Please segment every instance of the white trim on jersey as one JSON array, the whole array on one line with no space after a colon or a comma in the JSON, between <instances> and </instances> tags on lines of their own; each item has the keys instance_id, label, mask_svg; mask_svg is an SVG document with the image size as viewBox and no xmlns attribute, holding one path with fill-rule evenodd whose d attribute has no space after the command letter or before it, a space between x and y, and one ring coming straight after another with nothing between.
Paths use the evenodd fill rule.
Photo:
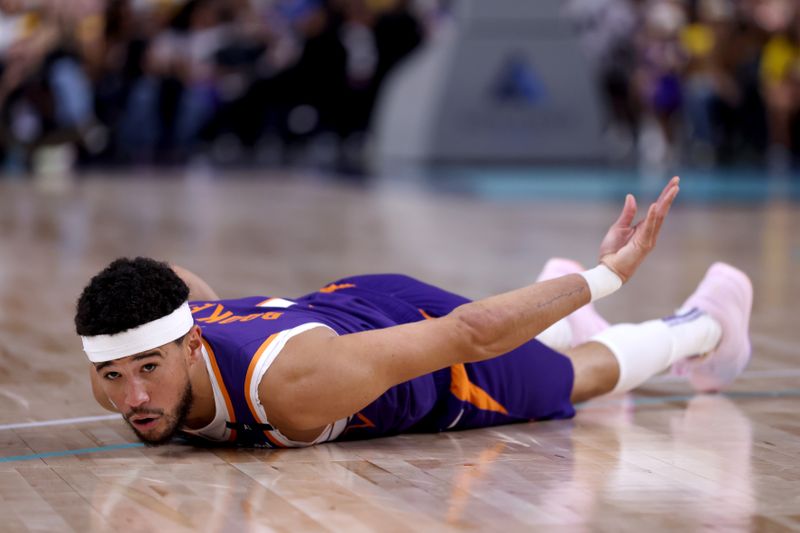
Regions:
<instances>
[{"instance_id":1,"label":"white trim on jersey","mask_svg":"<svg viewBox=\"0 0 800 533\"><path fill-rule=\"evenodd\" d=\"M295 302L281 298L271 298L257 304L256 307L266 307L287 308L295 305Z\"/></svg>"},{"instance_id":2,"label":"white trim on jersey","mask_svg":"<svg viewBox=\"0 0 800 533\"><path fill-rule=\"evenodd\" d=\"M247 393L249 397L259 423L269 424L266 413L258 395L258 387L266 372L290 339L299 334L314 328L322 327L334 330L323 323L312 322L278 333L274 340L263 350L260 358L256 363ZM283 445L289 447L304 447L334 439L344 431L348 419L343 419L329 425L313 442L302 442L294 441L281 434L277 429L269 432Z\"/></svg>"}]
</instances>

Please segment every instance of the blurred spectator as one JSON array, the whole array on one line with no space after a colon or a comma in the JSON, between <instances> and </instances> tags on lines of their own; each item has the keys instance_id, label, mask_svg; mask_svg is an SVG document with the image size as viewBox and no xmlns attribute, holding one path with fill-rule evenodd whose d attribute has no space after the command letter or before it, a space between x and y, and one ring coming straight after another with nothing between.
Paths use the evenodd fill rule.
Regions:
<instances>
[{"instance_id":1,"label":"blurred spectator","mask_svg":"<svg viewBox=\"0 0 800 533\"><path fill-rule=\"evenodd\" d=\"M618 136L626 131L635 136L640 162L661 167L679 162L704 165L754 160L765 155L772 168L788 168L799 147L795 132L800 104L800 43L795 0L570 0L566 12L575 19L587 53L594 61L610 112L610 131Z\"/></svg>"},{"instance_id":2,"label":"blurred spectator","mask_svg":"<svg viewBox=\"0 0 800 533\"><path fill-rule=\"evenodd\" d=\"M184 162L198 154L209 153L220 160L236 161L241 154L257 150L264 141L275 137L288 148L327 132L341 144L356 139L366 130L378 87L390 69L423 40L422 29L406 0L40 0L0 0L0 160L8 167L30 167L39 148L49 143L78 148L84 161L107 163L126 162L159 163Z\"/></svg>"},{"instance_id":3,"label":"blurred spectator","mask_svg":"<svg viewBox=\"0 0 800 533\"><path fill-rule=\"evenodd\" d=\"M286 160L324 150L326 162L349 164L358 158L379 89L393 68L434 32L448 24L452 0L0 0L0 160L7 169L32 168L42 159L56 159L67 165L77 158L86 163L182 163L206 157L223 164L282 157ZM607 107L609 137L616 142L618 158L637 155L644 164L662 166L682 161L702 165L756 160L764 156L772 168L787 169L800 149L797 118L800 107L800 22L795 0L569 0L563 5L574 22L598 77L598 87Z\"/></svg>"},{"instance_id":4,"label":"blurred spectator","mask_svg":"<svg viewBox=\"0 0 800 533\"><path fill-rule=\"evenodd\" d=\"M739 106L741 95L731 67L724 57L726 46L733 34L733 6L726 0L702 0L690 8L689 23L681 30L680 39L687 58L683 84L690 156L693 161L704 163L714 163L726 142L725 117Z\"/></svg>"},{"instance_id":5,"label":"blurred spectator","mask_svg":"<svg viewBox=\"0 0 800 533\"><path fill-rule=\"evenodd\" d=\"M638 99L633 95L631 82L636 66L636 55L634 39L638 21L635 6L627 0L569 0L566 5L566 13L574 22L581 39L582 47L597 72L601 93L608 111L607 133L611 144L621 146L618 155L624 156L630 153L638 135L640 112Z\"/></svg>"},{"instance_id":6,"label":"blurred spectator","mask_svg":"<svg viewBox=\"0 0 800 533\"><path fill-rule=\"evenodd\" d=\"M57 157L69 165L74 157L72 142L86 149L97 150L101 141L94 130L93 90L79 56L81 41L91 38L96 29L92 24L96 19L90 18L97 8L96 3L88 0L73 2L54 2L36 10L27 10L21 0L3 0L0 4L4 34L0 51L0 99L2 138L7 158L12 166L24 166L34 163L31 159L39 148L54 145L61 149Z\"/></svg>"},{"instance_id":7,"label":"blurred spectator","mask_svg":"<svg viewBox=\"0 0 800 533\"><path fill-rule=\"evenodd\" d=\"M650 3L645 10L643 28L638 38L638 47L639 57L634 80L639 98L643 105L645 112L644 118L653 121L643 123L640 139L640 150L645 163L654 164L665 162L672 163L675 157L674 149L678 138L678 125L676 120L683 104L683 90L681 77L686 65L687 58L679 38L681 29L686 24L686 6L680 2L669 0L663 0Z\"/></svg>"},{"instance_id":8,"label":"blurred spectator","mask_svg":"<svg viewBox=\"0 0 800 533\"><path fill-rule=\"evenodd\" d=\"M695 143L690 146L695 160L711 162L727 162L747 154L756 155L763 151L766 144L766 130L763 105L760 95L758 73L760 53L764 43L764 32L756 26L739 4L739 8L730 0L700 0L693 11L693 22L684 29L682 39L690 58L686 75L687 97L687 119L689 126L689 140Z\"/></svg>"},{"instance_id":9,"label":"blurred spectator","mask_svg":"<svg viewBox=\"0 0 800 533\"><path fill-rule=\"evenodd\" d=\"M756 9L758 20L771 34L763 50L760 71L762 94L766 105L769 128L769 164L778 171L790 165L791 155L796 148L796 141L793 131L800 105L800 38L800 25L795 2L773 0L768 2L760 2Z\"/></svg>"}]
</instances>

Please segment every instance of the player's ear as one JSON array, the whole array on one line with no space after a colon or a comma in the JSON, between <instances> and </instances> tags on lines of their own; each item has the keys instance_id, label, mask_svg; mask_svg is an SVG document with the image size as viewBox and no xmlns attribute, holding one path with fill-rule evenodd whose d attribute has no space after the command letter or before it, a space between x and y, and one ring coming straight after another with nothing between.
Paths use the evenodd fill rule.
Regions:
<instances>
[{"instance_id":1,"label":"player's ear","mask_svg":"<svg viewBox=\"0 0 800 533\"><path fill-rule=\"evenodd\" d=\"M201 331L198 325L194 325L187 334L185 341L188 348L188 351L187 355L190 363L191 362L203 361L202 352Z\"/></svg>"}]
</instances>

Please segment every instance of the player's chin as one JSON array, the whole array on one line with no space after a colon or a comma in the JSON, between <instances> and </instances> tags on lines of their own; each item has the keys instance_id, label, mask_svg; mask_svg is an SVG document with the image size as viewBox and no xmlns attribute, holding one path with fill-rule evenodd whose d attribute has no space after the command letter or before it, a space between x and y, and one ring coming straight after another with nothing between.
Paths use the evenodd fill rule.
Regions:
<instances>
[{"instance_id":1,"label":"player's chin","mask_svg":"<svg viewBox=\"0 0 800 533\"><path fill-rule=\"evenodd\" d=\"M129 423L137 436L143 443L149 446L159 446L167 443L171 441L177 431L177 425L171 417L165 416L161 416L153 420L149 421L145 424L130 422Z\"/></svg>"}]
</instances>

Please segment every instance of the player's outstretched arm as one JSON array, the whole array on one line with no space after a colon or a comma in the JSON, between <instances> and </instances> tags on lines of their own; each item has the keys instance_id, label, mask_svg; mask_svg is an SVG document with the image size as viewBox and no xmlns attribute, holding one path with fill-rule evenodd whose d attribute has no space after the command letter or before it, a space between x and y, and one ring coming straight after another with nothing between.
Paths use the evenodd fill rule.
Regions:
<instances>
[{"instance_id":1,"label":"player's outstretched arm","mask_svg":"<svg viewBox=\"0 0 800 533\"><path fill-rule=\"evenodd\" d=\"M187 269L174 264L169 264L172 269L187 285L190 289L189 300L194 301L204 301L219 300L220 298L207 282L194 273Z\"/></svg>"},{"instance_id":2,"label":"player's outstretched arm","mask_svg":"<svg viewBox=\"0 0 800 533\"><path fill-rule=\"evenodd\" d=\"M308 430L322 426L357 412L393 386L419 376L456 364L486 360L508 352L533 338L558 320L573 312L591 300L591 290L583 275L572 274L460 306L447 316L383 329L339 336L323 328L314 329L291 339L260 383L259 394L271 423L280 429ZM632 225L636 210L635 201L629 195L619 218L610 229L601 246L600 260L627 282L654 246L663 221L678 191L678 180L673 178L639 224Z\"/></svg>"}]
</instances>

